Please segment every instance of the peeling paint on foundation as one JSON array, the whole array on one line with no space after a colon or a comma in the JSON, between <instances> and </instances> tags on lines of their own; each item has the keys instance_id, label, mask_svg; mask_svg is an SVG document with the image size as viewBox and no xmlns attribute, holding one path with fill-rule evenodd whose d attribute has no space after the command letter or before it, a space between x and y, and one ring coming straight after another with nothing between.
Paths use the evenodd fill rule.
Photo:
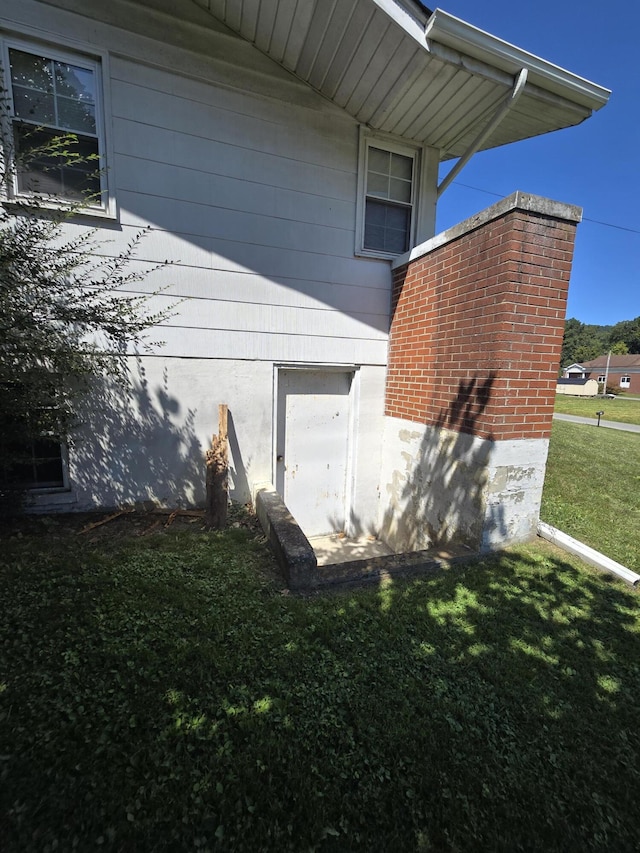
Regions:
<instances>
[{"instance_id":1,"label":"peeling paint on foundation","mask_svg":"<svg viewBox=\"0 0 640 853\"><path fill-rule=\"evenodd\" d=\"M400 442L410 442L415 440L419 440L421 436L420 432L403 429L401 429L398 435Z\"/></svg>"},{"instance_id":2,"label":"peeling paint on foundation","mask_svg":"<svg viewBox=\"0 0 640 853\"><path fill-rule=\"evenodd\" d=\"M381 536L397 551L406 551L452 543L465 544L478 550L492 550L505 544L529 539L535 535L541 497L548 446L548 440L493 441L430 426L418 432L399 419L386 418L381 481L382 499L379 527Z\"/></svg>"}]
</instances>

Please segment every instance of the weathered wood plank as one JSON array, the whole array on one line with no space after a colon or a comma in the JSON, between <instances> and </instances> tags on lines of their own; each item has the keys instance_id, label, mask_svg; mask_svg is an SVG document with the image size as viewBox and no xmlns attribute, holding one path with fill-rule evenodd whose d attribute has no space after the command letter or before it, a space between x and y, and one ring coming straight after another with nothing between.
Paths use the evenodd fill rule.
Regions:
<instances>
[{"instance_id":1,"label":"weathered wood plank","mask_svg":"<svg viewBox=\"0 0 640 853\"><path fill-rule=\"evenodd\" d=\"M206 521L208 526L214 529L221 529L225 527L227 518L228 496L228 406L224 404L219 404L219 416L218 435L213 435L211 447L206 453Z\"/></svg>"}]
</instances>

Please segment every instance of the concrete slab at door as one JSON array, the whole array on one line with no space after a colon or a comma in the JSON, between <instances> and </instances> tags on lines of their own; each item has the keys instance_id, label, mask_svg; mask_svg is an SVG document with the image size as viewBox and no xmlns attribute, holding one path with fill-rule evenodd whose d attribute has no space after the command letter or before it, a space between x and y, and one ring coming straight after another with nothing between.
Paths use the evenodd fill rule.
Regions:
<instances>
[{"instance_id":1,"label":"concrete slab at door","mask_svg":"<svg viewBox=\"0 0 640 853\"><path fill-rule=\"evenodd\" d=\"M278 401L276 487L291 512L307 536L323 535L343 530L346 516L347 482L349 467L350 435L350 392L353 373L305 369L281 369L278 378Z\"/></svg>"}]
</instances>

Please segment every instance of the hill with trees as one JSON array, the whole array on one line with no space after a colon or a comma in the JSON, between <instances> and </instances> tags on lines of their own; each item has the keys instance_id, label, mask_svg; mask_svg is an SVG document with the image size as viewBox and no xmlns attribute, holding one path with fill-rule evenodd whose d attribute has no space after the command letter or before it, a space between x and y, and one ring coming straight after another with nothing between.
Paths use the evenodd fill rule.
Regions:
<instances>
[{"instance_id":1,"label":"hill with trees","mask_svg":"<svg viewBox=\"0 0 640 853\"><path fill-rule=\"evenodd\" d=\"M603 325L585 324L574 318L568 319L565 323L565 328L561 360L561 369L573 363L580 363L593 359L610 351L614 354L640 354L640 315L632 320L623 320L614 325Z\"/></svg>"}]
</instances>

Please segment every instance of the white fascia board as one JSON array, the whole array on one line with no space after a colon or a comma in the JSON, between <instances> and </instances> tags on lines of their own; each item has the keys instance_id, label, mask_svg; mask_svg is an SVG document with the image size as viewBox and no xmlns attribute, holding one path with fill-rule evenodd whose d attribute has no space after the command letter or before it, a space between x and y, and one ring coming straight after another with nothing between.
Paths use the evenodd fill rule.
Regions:
<instances>
[{"instance_id":1,"label":"white fascia board","mask_svg":"<svg viewBox=\"0 0 640 853\"><path fill-rule=\"evenodd\" d=\"M448 47L513 74L523 68L528 68L530 82L592 110L597 110L606 104L611 93L608 89L602 87L496 37L440 9L436 9L427 23L424 36L428 42L434 42Z\"/></svg>"},{"instance_id":2,"label":"white fascia board","mask_svg":"<svg viewBox=\"0 0 640 853\"><path fill-rule=\"evenodd\" d=\"M427 49L425 34L426 16L419 16L409 11L409 4L414 12L417 12L417 8L414 3L410 4L401 0L372 0L373 4L382 11L396 24L424 48Z\"/></svg>"}]
</instances>

